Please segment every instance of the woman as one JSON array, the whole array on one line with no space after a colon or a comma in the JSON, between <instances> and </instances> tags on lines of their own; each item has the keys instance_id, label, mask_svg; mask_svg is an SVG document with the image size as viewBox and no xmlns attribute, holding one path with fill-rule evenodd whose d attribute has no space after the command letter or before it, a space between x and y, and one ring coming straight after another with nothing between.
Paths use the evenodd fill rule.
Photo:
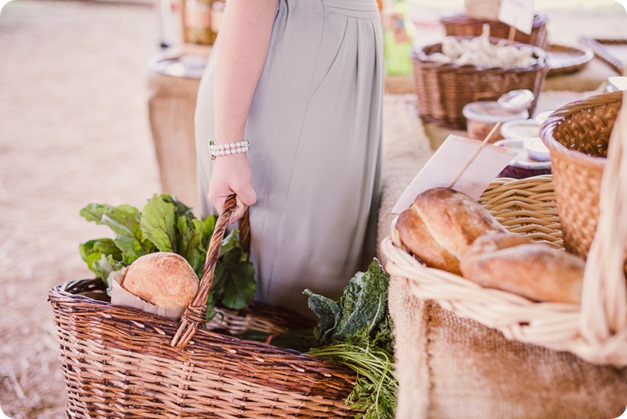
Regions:
<instances>
[{"instance_id":1,"label":"woman","mask_svg":"<svg viewBox=\"0 0 627 419\"><path fill-rule=\"evenodd\" d=\"M366 268L374 255L376 222L379 197L379 160L381 136L383 64L381 23L376 0L227 0L218 38L199 88L196 116L196 133L201 217L222 210L226 197L234 192L238 197L238 205L231 222L238 220L250 205L251 259L255 266L259 300L311 314L302 293L305 288L333 298L337 298L355 272ZM221 156L217 147L211 148L219 155L212 160L208 140L237 152ZM249 141L250 147L241 144L241 140Z\"/></svg>"}]
</instances>

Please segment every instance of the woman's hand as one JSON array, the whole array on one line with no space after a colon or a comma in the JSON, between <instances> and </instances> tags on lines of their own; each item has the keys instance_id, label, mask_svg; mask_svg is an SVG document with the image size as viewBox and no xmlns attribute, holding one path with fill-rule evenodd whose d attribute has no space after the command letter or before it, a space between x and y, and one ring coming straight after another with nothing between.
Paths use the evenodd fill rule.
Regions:
<instances>
[{"instance_id":1,"label":"woman's hand","mask_svg":"<svg viewBox=\"0 0 627 419\"><path fill-rule=\"evenodd\" d=\"M236 207L231 217L229 222L234 223L242 217L247 207L256 203L256 194L253 188L252 181L252 172L246 154L242 153L233 155L217 157L213 162L213 167L209 185L208 198L220 214L223 210L224 204L229 195L237 194Z\"/></svg>"}]
</instances>

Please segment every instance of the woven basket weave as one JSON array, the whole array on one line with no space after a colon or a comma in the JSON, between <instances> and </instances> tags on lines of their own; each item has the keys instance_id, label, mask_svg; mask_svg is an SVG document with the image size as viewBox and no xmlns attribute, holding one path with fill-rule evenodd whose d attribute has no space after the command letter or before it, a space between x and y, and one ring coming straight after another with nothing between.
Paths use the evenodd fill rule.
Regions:
<instances>
[{"instance_id":1,"label":"woven basket weave","mask_svg":"<svg viewBox=\"0 0 627 419\"><path fill-rule=\"evenodd\" d=\"M621 105L622 92L596 95L583 100L570 103L552 113L542 125L541 134L544 143L550 150L552 170L555 178L556 197L563 230L566 249L582 257L586 257L596 230L599 213L599 198L602 176L605 165L610 136Z\"/></svg>"},{"instance_id":2,"label":"woven basket weave","mask_svg":"<svg viewBox=\"0 0 627 419\"><path fill-rule=\"evenodd\" d=\"M584 281L581 306L574 304L536 302L508 292L482 287L460 276L441 270L427 267L407 252L399 238L394 222L391 236L383 240L381 246L386 258L386 269L390 274L404 278L411 293L419 299L435 300L443 307L461 316L473 319L484 325L501 331L506 338L534 344L561 351L569 351L593 363L614 365L621 367L627 365L627 292L621 266L612 265L614 270L607 275L592 267L598 267L588 261ZM558 245L562 243L562 238L551 174L518 180L498 179L493 182L478 201L487 209L510 231L529 235L535 239L548 241ZM621 239L607 234L603 239L610 242L623 253L627 236L627 227ZM622 200L627 204L627 194L623 193ZM622 246L614 242L623 239ZM601 259L601 264L608 262ZM530 277L533 270L530 266Z\"/></svg>"},{"instance_id":3,"label":"woven basket weave","mask_svg":"<svg viewBox=\"0 0 627 419\"><path fill-rule=\"evenodd\" d=\"M344 401L354 387L355 377L353 372L341 366L311 356L261 343L239 339L217 332L226 328L231 334L251 329L277 333L302 325L284 311L254 304L244 317L223 312L211 326L215 331L202 328L207 294L210 288L222 238L236 201L232 196L217 222L208 253L199 293L185 312L180 323L103 301L106 294L101 280L74 281L50 289L49 298L54 311L63 372L68 396L67 417L96 417L103 418L126 417L156 418L171 417L354 417L358 412L345 406Z\"/></svg>"},{"instance_id":4,"label":"woven basket weave","mask_svg":"<svg viewBox=\"0 0 627 419\"><path fill-rule=\"evenodd\" d=\"M491 38L492 43L500 42L509 45L533 47L533 54L537 61L535 65L523 67L492 67L433 62L427 58L430 54L441 51L442 43L431 44L413 52L412 56L417 103L419 116L426 121L451 128L466 129L466 120L462 112L464 106L470 102L495 100L505 93L517 89L528 89L534 93L535 98L528 112L533 112L549 68L546 53L542 48Z\"/></svg>"},{"instance_id":5,"label":"woven basket weave","mask_svg":"<svg viewBox=\"0 0 627 419\"><path fill-rule=\"evenodd\" d=\"M510 39L510 26L500 21L496 20L479 19L471 17L465 14L452 14L454 15L445 16L440 19L440 23L443 25L446 36L468 36L472 37L481 35L483 30L483 25L488 24L490 28L490 36L495 38ZM548 47L547 26L546 28L547 18L544 14L535 14L532 26L532 30L530 35L518 30L515 33L513 41L531 45L545 49Z\"/></svg>"}]
</instances>

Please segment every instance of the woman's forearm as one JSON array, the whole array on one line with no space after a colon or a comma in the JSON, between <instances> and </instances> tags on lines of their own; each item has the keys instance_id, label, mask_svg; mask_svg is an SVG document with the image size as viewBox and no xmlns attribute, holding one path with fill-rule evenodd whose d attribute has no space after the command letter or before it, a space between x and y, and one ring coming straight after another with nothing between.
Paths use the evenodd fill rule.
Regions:
<instances>
[{"instance_id":1,"label":"woman's forearm","mask_svg":"<svg viewBox=\"0 0 627 419\"><path fill-rule=\"evenodd\" d=\"M264 65L268 50L278 0L227 0L219 37L219 44L217 51L215 86L216 91L215 100L215 143L223 143L237 141L243 138L246 120L254 92Z\"/></svg>"}]
</instances>

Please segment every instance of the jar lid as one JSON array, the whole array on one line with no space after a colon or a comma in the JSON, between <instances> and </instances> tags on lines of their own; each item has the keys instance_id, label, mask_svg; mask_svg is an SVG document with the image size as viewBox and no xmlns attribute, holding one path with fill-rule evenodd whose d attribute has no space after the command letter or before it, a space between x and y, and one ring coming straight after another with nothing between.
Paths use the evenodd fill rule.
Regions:
<instances>
[{"instance_id":1,"label":"jar lid","mask_svg":"<svg viewBox=\"0 0 627 419\"><path fill-rule=\"evenodd\" d=\"M502 108L496 101L482 101L478 102L473 102L465 105L462 111L464 117L468 119L490 123L506 122L507 121L519 119L524 119L528 117L528 112L526 109L520 110L510 110Z\"/></svg>"},{"instance_id":2,"label":"jar lid","mask_svg":"<svg viewBox=\"0 0 627 419\"><path fill-rule=\"evenodd\" d=\"M502 95L497 101L500 106L506 109L513 110L519 110L528 109L531 105L535 97L532 91L525 89L519 89L510 91Z\"/></svg>"},{"instance_id":3,"label":"jar lid","mask_svg":"<svg viewBox=\"0 0 627 419\"><path fill-rule=\"evenodd\" d=\"M544 144L540 138L532 138L523 140L525 148L529 157L534 160L539 161L550 161L550 152L548 148Z\"/></svg>"},{"instance_id":4,"label":"jar lid","mask_svg":"<svg viewBox=\"0 0 627 419\"><path fill-rule=\"evenodd\" d=\"M525 146L524 140L516 139L504 139L495 142L493 146L498 146L516 152L514 159L508 164L511 166L529 169L542 170L551 169L551 161L540 161L536 160L530 156L528 150Z\"/></svg>"},{"instance_id":5,"label":"jar lid","mask_svg":"<svg viewBox=\"0 0 627 419\"><path fill-rule=\"evenodd\" d=\"M521 119L519 120L512 120L504 123L501 127L501 135L507 139L525 139L540 138L540 123L534 119Z\"/></svg>"}]
</instances>

